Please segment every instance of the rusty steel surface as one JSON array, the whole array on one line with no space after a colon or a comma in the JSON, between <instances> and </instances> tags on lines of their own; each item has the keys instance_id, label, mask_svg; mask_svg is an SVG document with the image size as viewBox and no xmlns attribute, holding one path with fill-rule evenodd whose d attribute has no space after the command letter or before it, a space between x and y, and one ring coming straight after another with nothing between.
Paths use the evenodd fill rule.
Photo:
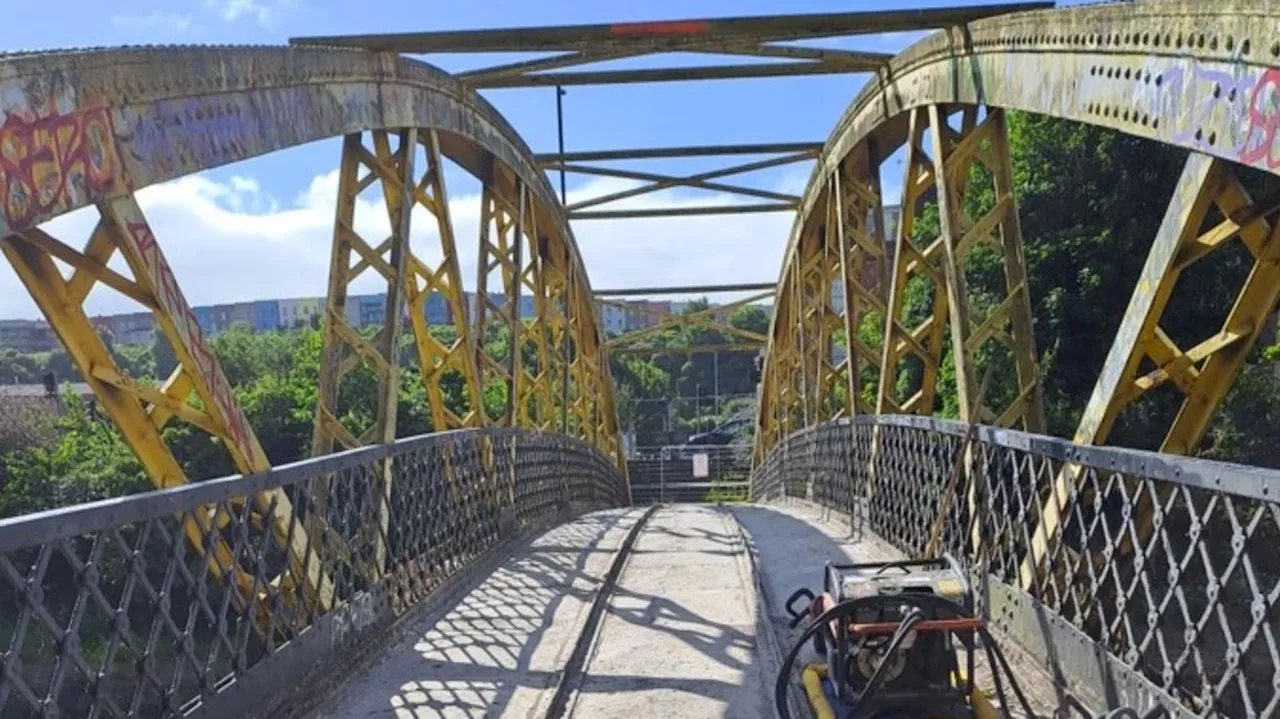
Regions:
<instances>
[{"instance_id":1,"label":"rusty steel surface","mask_svg":"<svg viewBox=\"0 0 1280 719\"><path fill-rule=\"evenodd\" d=\"M1172 385L1183 399L1161 450L1178 454L1193 452L1276 302L1277 199L1250 197L1239 177L1244 167L1280 175L1280 105L1280 43L1269 33L1280 19L1276 4L1252 1L1205 4L1172 1L1075 7L985 19L933 34L897 56L857 96L827 141L799 206L779 281L758 417L757 462L792 431L837 417L864 413L933 415L939 409L938 378L946 363L954 364L960 417L1035 432L1044 427L1037 355L1004 118L1013 109L1100 126L1188 150L1191 157L1161 226L1150 227L1156 241L1075 437L1079 443L1102 444L1114 417L1133 399L1161 385ZM1192 346L1178 346L1159 325L1181 270L1221 248L1242 246L1253 258L1249 278L1234 288L1213 286L1237 298L1229 315ZM1068 470L1048 487L1031 551L1020 572L1020 587L1029 588L1062 538L1059 525L1077 479ZM972 396L975 357L992 345L1017 375L1016 388L977 407ZM980 243L994 244L1002 258L1004 281L975 294L1005 298L978 308L967 285L965 251ZM881 228L878 180L880 165L905 144L908 153L895 237ZM994 183L994 204L980 217L966 217L963 198L975 178ZM908 324L903 311L904 287L914 281L933 293L932 309ZM937 204L942 227L938 238L915 236L912 220L930 204ZM847 269L880 253L893 259L888 283ZM1154 501L1140 500L1134 508L1143 532L1150 533ZM882 346L869 348L857 334L868 322L877 323ZM831 289L837 273L845 279L845 307L836 307ZM903 358L920 369L898 382ZM840 362L833 351L840 334L849 348ZM950 355L943 352L947 327L952 338ZM864 406L867 393L876 395L875 408Z\"/></svg>"},{"instance_id":2,"label":"rusty steel surface","mask_svg":"<svg viewBox=\"0 0 1280 719\"><path fill-rule=\"evenodd\" d=\"M964 23L986 16L1031 8L1047 8L1049 3L1039 2L937 9L692 19L665 21L455 31L419 32L373 35L291 38L291 44L352 47L414 53L580 50L593 48L597 44L678 45L682 42L709 35L726 39L789 40L867 32L894 32Z\"/></svg>"},{"instance_id":3,"label":"rusty steel surface","mask_svg":"<svg viewBox=\"0 0 1280 719\"><path fill-rule=\"evenodd\" d=\"M56 183L37 166L7 164L0 171L0 182L6 189L0 211L0 235L23 230L80 207L123 195L160 182L313 141L363 131L406 128L431 128L456 135L491 154L527 182L544 207L558 208L557 196L518 134L485 99L467 90L451 76L422 62L361 51L250 47L179 47L171 48L91 50L0 56L0 85L8 99L3 111L6 142L29 143L40 131L66 128L82 139L71 156L54 155L54 164L66 174L79 174L83 181ZM460 155L453 159L474 173L480 158ZM562 234L572 237L562 215L553 218ZM13 190L20 182L26 188L23 200Z\"/></svg>"},{"instance_id":4,"label":"rusty steel surface","mask_svg":"<svg viewBox=\"0 0 1280 719\"><path fill-rule=\"evenodd\" d=\"M567 398L581 417L580 433L622 459L599 314L590 300L590 283L565 215L550 184L517 134L486 101L450 76L420 62L358 51L285 48L187 48L66 51L7 56L0 60L0 92L5 97L0 138L7 156L21 160L0 165L0 237L30 238L36 225L75 209L96 204L104 208L132 202L132 193L152 184L328 137L421 130L421 137L439 145L434 155L449 158L483 181L492 194L510 203L525 195L536 212L538 230L549 237L559 284L548 288L566 308L560 322L546 331L572 338L580 394ZM193 366L208 354L184 300L161 307L185 345L193 345ZM75 315L57 323L65 343L92 331ZM68 302L51 294L41 306L52 317ZM222 385L218 369L186 376L212 378L214 396ZM176 281L166 275L161 300L178 295ZM181 404L192 383L175 383L171 397ZM27 286L36 295L51 281L32 274ZM90 243L83 265L102 261ZM365 257L364 268L386 269L375 258ZM48 252L75 252L56 243L46 243ZM251 457L254 470L268 466L264 457ZM145 251L157 252L155 239L147 234ZM251 448L255 441L249 432L239 444ZM238 417L238 409L228 406L227 416ZM455 282L448 294L461 294ZM446 262L457 258L446 248Z\"/></svg>"}]
</instances>

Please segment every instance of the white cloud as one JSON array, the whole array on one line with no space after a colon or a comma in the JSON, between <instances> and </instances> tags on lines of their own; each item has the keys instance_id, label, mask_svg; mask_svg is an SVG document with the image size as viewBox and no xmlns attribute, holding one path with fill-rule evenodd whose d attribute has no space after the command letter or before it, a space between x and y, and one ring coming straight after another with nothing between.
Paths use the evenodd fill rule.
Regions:
<instances>
[{"instance_id":1,"label":"white cloud","mask_svg":"<svg viewBox=\"0 0 1280 719\"><path fill-rule=\"evenodd\" d=\"M260 25L268 24L275 17L277 10L286 6L288 2L260 2L256 0L204 0L205 7L213 9L226 21L233 22L243 17L253 19Z\"/></svg>"},{"instance_id":2,"label":"white cloud","mask_svg":"<svg viewBox=\"0 0 1280 719\"><path fill-rule=\"evenodd\" d=\"M111 17L112 24L118 27L127 29L146 28L161 28L180 33L185 32L193 27L191 16L168 13L160 11L154 11L147 15L115 15Z\"/></svg>"},{"instance_id":3,"label":"white cloud","mask_svg":"<svg viewBox=\"0 0 1280 719\"><path fill-rule=\"evenodd\" d=\"M337 171L314 177L292 206L283 207L252 178L239 176L222 183L197 174L139 191L139 201L190 304L203 305L273 298L321 296L326 290L337 181ZM792 213L586 221L575 222L575 232L593 287L604 288L769 281L776 278L791 225ZM474 190L452 196L450 206L465 287L474 289L480 201ZM40 316L37 309L8 264L0 261L0 318ZM374 247L389 235L389 219L372 191L357 203L355 229ZM80 247L93 229L97 212L91 208L57 218L43 228L71 246ZM438 234L434 218L421 207L414 212L412 238L415 254L429 265L439 261ZM668 190L660 195L639 196L616 204L617 209L701 205L713 200ZM140 306L100 284L87 299L86 308L90 315L138 311ZM569 203L633 186L621 181L599 180L570 193ZM373 271L367 271L353 284L352 293L378 292L386 287ZM127 269L117 256L111 266L127 275Z\"/></svg>"}]
</instances>

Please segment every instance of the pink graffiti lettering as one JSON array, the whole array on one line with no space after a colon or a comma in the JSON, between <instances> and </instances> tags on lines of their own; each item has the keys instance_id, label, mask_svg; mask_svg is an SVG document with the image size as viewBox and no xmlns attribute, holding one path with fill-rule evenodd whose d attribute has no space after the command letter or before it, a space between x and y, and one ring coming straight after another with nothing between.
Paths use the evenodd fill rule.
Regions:
<instances>
[{"instance_id":1,"label":"pink graffiti lettering","mask_svg":"<svg viewBox=\"0 0 1280 719\"><path fill-rule=\"evenodd\" d=\"M21 228L82 203L105 197L112 187L119 169L110 115L106 108L95 108L64 115L56 114L38 119L25 119L15 114L9 115L0 129L0 216L10 228Z\"/></svg>"},{"instance_id":2,"label":"pink graffiti lettering","mask_svg":"<svg viewBox=\"0 0 1280 719\"><path fill-rule=\"evenodd\" d=\"M1249 102L1248 115L1248 127L1244 147L1240 154L1240 161L1250 164L1263 164L1270 169L1280 166L1280 156L1276 155L1276 134L1280 124L1280 71L1270 69L1265 72L1256 85Z\"/></svg>"},{"instance_id":3,"label":"pink graffiti lettering","mask_svg":"<svg viewBox=\"0 0 1280 719\"><path fill-rule=\"evenodd\" d=\"M235 445L251 466L256 464L257 457L246 420L236 404L231 388L206 342L201 329L148 225L144 222L128 221L126 229L148 271L162 309L173 319L173 323L186 352L190 356L201 376L207 383L214 403L222 416Z\"/></svg>"}]
</instances>

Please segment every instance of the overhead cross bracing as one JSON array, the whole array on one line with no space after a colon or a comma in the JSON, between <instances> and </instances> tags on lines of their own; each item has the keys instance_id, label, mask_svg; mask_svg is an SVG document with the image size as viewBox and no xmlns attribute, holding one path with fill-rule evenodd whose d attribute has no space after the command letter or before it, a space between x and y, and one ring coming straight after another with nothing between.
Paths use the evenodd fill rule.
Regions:
<instances>
[{"instance_id":1,"label":"overhead cross bracing","mask_svg":"<svg viewBox=\"0 0 1280 719\"><path fill-rule=\"evenodd\" d=\"M406 54L557 53L549 57L478 68L457 74L463 82L476 89L573 86L867 73L879 72L891 56L883 53L794 44L800 42L945 28L1002 13L1048 7L1048 2L915 10L786 15L462 31L412 32L395 34L291 38L291 44L302 46L347 47ZM564 153L562 130L561 152L538 154L538 162L549 171L585 176L624 179L641 185L568 204L570 220L613 220L792 212L800 198L744 179L732 183L723 179L813 160L821 142L791 142L673 148L643 148ZM670 53L691 53L735 58L735 65L688 64L684 66L617 70L564 70L607 61L648 59ZM750 154L757 159L682 176L635 167L633 161ZM629 208L615 205L631 198L677 187L713 192L720 202L692 206ZM601 164L631 161L627 167ZM761 57L781 62L758 62Z\"/></svg>"},{"instance_id":2,"label":"overhead cross bracing","mask_svg":"<svg viewBox=\"0 0 1280 719\"><path fill-rule=\"evenodd\" d=\"M1053 4L1040 2L918 10L699 19L570 26L293 38L290 44L358 48L375 51L414 54L450 53L561 52L551 58L487 67L460 74L460 79L478 89L790 76L874 71L883 66L892 55L789 45L781 43L838 37L932 29L955 26L993 15L1049 7ZM674 52L688 52L783 59L795 62L591 72L546 72L590 63Z\"/></svg>"}]
</instances>

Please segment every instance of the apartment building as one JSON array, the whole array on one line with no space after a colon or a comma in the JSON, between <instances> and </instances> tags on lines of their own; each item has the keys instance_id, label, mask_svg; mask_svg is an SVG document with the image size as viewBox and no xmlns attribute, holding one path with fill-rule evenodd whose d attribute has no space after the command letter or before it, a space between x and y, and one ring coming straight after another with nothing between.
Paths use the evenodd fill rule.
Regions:
<instances>
[{"instance_id":1,"label":"apartment building","mask_svg":"<svg viewBox=\"0 0 1280 719\"><path fill-rule=\"evenodd\" d=\"M621 335L626 329L627 311L623 308L612 304L598 303L601 319L606 335L611 336Z\"/></svg>"},{"instance_id":2,"label":"apartment building","mask_svg":"<svg viewBox=\"0 0 1280 719\"><path fill-rule=\"evenodd\" d=\"M267 331L276 330L281 324L278 300L260 300L252 303L253 320L251 325L254 331Z\"/></svg>"},{"instance_id":3,"label":"apartment building","mask_svg":"<svg viewBox=\"0 0 1280 719\"><path fill-rule=\"evenodd\" d=\"M249 328L253 328L255 320L255 309L253 303L238 303L234 304L217 305L213 307L214 323L214 333L219 333L227 331L237 324L241 324Z\"/></svg>"},{"instance_id":4,"label":"apartment building","mask_svg":"<svg viewBox=\"0 0 1280 719\"><path fill-rule=\"evenodd\" d=\"M26 353L33 352L49 351L58 346L58 340L52 328L43 320L0 320L0 348L7 348Z\"/></svg>"},{"instance_id":5,"label":"apartment building","mask_svg":"<svg viewBox=\"0 0 1280 719\"><path fill-rule=\"evenodd\" d=\"M325 305L325 298L296 298L292 299L282 299L278 301L279 306L280 326L287 328L307 327L322 318Z\"/></svg>"}]
</instances>

